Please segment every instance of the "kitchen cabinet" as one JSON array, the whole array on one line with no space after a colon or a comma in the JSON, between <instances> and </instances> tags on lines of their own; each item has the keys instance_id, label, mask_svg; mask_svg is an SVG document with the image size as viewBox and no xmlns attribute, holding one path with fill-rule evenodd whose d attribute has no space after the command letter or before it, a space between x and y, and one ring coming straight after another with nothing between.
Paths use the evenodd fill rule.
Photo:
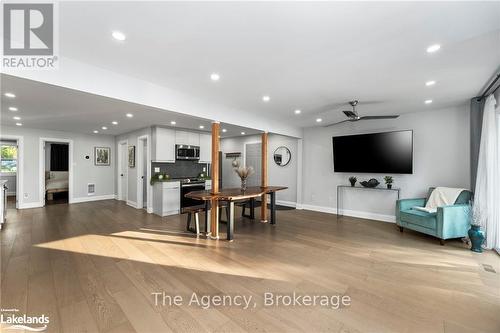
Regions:
<instances>
[{"instance_id":1,"label":"kitchen cabinet","mask_svg":"<svg viewBox=\"0 0 500 333\"><path fill-rule=\"evenodd\" d=\"M200 156L199 163L211 163L211 144L212 146L211 139L211 135L204 134L200 134L199 136L200 142Z\"/></svg>"},{"instance_id":2,"label":"kitchen cabinet","mask_svg":"<svg viewBox=\"0 0 500 333\"><path fill-rule=\"evenodd\" d=\"M152 161L158 162L162 162L175 163L175 153L176 135L175 130L164 128L159 127L155 127L153 130Z\"/></svg>"},{"instance_id":3,"label":"kitchen cabinet","mask_svg":"<svg viewBox=\"0 0 500 333\"><path fill-rule=\"evenodd\" d=\"M200 144L200 135L199 133L183 131L175 131L175 143L180 145L180 144L184 145L199 146Z\"/></svg>"},{"instance_id":4,"label":"kitchen cabinet","mask_svg":"<svg viewBox=\"0 0 500 333\"><path fill-rule=\"evenodd\" d=\"M153 186L153 213L162 216L174 215L180 213L180 181L169 181L167 182L156 182Z\"/></svg>"}]
</instances>

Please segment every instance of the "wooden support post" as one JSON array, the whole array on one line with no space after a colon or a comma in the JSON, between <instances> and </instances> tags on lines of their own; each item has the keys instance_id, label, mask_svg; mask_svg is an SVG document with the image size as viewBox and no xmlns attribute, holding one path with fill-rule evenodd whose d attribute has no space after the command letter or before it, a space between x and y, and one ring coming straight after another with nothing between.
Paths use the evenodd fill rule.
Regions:
<instances>
[{"instance_id":1,"label":"wooden support post","mask_svg":"<svg viewBox=\"0 0 500 333\"><path fill-rule=\"evenodd\" d=\"M268 174L267 156L268 148L268 133L262 133L261 140L261 154L262 152L261 161L261 186L264 187L268 186L268 180L267 182ZM261 222L267 222L267 195L263 194L261 202Z\"/></svg>"},{"instance_id":2,"label":"wooden support post","mask_svg":"<svg viewBox=\"0 0 500 333\"><path fill-rule=\"evenodd\" d=\"M212 122L212 130L211 134L212 136L211 169L212 189L212 193L219 193L219 146L220 122ZM210 217L211 237L213 239L219 239L219 231L218 200L211 200L211 213Z\"/></svg>"}]
</instances>

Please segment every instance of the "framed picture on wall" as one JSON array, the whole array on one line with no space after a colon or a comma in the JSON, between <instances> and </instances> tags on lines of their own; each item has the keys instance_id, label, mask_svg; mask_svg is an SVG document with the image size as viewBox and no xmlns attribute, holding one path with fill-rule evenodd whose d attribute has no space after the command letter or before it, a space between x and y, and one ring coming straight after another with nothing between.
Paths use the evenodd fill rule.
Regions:
<instances>
[{"instance_id":1,"label":"framed picture on wall","mask_svg":"<svg viewBox=\"0 0 500 333\"><path fill-rule=\"evenodd\" d=\"M128 149L128 164L129 168L134 168L135 166L135 146L129 146Z\"/></svg>"},{"instance_id":2,"label":"framed picture on wall","mask_svg":"<svg viewBox=\"0 0 500 333\"><path fill-rule=\"evenodd\" d=\"M94 161L96 166L109 166L110 164L110 152L111 148L109 147L94 147Z\"/></svg>"}]
</instances>

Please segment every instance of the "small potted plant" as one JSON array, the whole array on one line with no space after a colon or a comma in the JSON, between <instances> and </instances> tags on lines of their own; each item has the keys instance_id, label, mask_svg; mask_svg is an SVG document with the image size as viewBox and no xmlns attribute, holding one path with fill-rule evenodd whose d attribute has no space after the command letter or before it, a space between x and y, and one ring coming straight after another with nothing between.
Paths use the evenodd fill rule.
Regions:
<instances>
[{"instance_id":1,"label":"small potted plant","mask_svg":"<svg viewBox=\"0 0 500 333\"><path fill-rule=\"evenodd\" d=\"M385 176L384 179L386 185L388 189L391 189L392 188L393 178L392 176Z\"/></svg>"},{"instance_id":2,"label":"small potted plant","mask_svg":"<svg viewBox=\"0 0 500 333\"><path fill-rule=\"evenodd\" d=\"M353 176L351 176L350 178L349 176L349 181L352 187L354 187L357 181L357 178Z\"/></svg>"}]
</instances>

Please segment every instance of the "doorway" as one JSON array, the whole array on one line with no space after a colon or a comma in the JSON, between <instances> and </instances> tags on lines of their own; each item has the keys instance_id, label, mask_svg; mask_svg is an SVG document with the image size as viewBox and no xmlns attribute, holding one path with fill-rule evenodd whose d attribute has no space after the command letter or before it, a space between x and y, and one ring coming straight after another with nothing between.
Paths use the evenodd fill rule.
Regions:
<instances>
[{"instance_id":1,"label":"doorway","mask_svg":"<svg viewBox=\"0 0 500 333\"><path fill-rule=\"evenodd\" d=\"M254 142L252 143L246 143L244 146L244 162L243 160L245 166L252 166L255 172L253 176L248 178L247 183L248 186L261 186L261 142Z\"/></svg>"},{"instance_id":2,"label":"doorway","mask_svg":"<svg viewBox=\"0 0 500 333\"><path fill-rule=\"evenodd\" d=\"M73 144L72 140L66 139L44 138L40 138L40 145L39 154L40 165L39 169L40 173L40 191L39 196L41 206L57 204L67 204L72 202L73 196L73 162Z\"/></svg>"},{"instance_id":3,"label":"doorway","mask_svg":"<svg viewBox=\"0 0 500 333\"><path fill-rule=\"evenodd\" d=\"M149 135L146 135L138 137L137 152L137 209L145 209L148 211L150 211L151 194L149 181L151 172L150 165Z\"/></svg>"},{"instance_id":4,"label":"doorway","mask_svg":"<svg viewBox=\"0 0 500 333\"><path fill-rule=\"evenodd\" d=\"M128 195L127 196L128 190L128 140L118 142L118 178L117 182L118 186L118 200L127 201Z\"/></svg>"},{"instance_id":5,"label":"doorway","mask_svg":"<svg viewBox=\"0 0 500 333\"><path fill-rule=\"evenodd\" d=\"M0 138L1 146L1 156L0 160L1 168L1 180L5 181L3 185L5 190L3 200L5 200L5 205L2 204L2 209L18 209L22 207L23 191L23 136L15 136L5 135Z\"/></svg>"}]
</instances>

